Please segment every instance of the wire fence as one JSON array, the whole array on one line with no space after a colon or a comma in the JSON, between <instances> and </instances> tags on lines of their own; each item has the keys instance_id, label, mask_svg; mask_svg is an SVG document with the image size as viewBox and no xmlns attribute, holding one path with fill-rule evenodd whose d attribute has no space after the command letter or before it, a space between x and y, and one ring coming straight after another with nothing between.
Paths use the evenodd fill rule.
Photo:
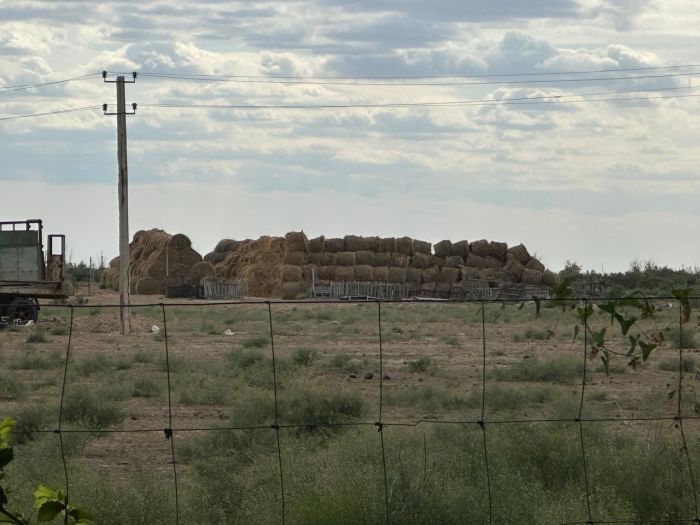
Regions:
<instances>
[{"instance_id":1,"label":"wire fence","mask_svg":"<svg viewBox=\"0 0 700 525\"><path fill-rule=\"evenodd\" d=\"M57 428L37 431L57 434L63 469L65 499L68 505L72 497L67 455L64 444L64 436L70 433L144 433L161 432L168 441L172 470L175 524L182 522L182 508L176 449L176 439L184 433L206 431L257 431L268 430L274 434L276 464L279 480L279 523L288 523L287 510L290 480L285 470L281 431L308 428L310 424L302 422L293 424L280 422L280 401L276 341L275 308L294 306L349 304L348 300L250 302L240 301L205 303L156 303L137 306L159 309L162 321L162 349L164 354L167 383L167 424L166 428L88 429L65 428L64 404L74 337L75 311L81 308L96 308L96 305L69 305L51 307L69 309L69 323L60 391L60 402ZM181 307L204 308L224 305L266 309L274 408L272 421L266 424L188 427L175 425L173 416L172 355L168 325L170 312ZM577 413L571 417L488 418L486 408L488 403L487 374L488 339L486 313L489 305L504 306L509 301L446 301L431 303L435 307L452 304L474 304L480 308L481 342L481 398L478 418L453 420L418 418L408 421L387 419L385 408L384 338L386 334L382 326L384 308L391 304L425 303L421 301L371 301L376 309L376 349L378 353L378 401L375 420L320 423L315 421L313 427L363 427L376 429L379 454L383 497L383 519L386 524L392 523L391 496L387 450L391 446L386 437L386 429L393 427L416 427L424 425L451 425L476 428L481 435L483 472L486 482L488 523L494 523L494 508L498 504L493 495L489 438L491 428L512 425L533 424L569 423L577 426L585 496L585 513L579 521L568 521L560 525L630 523L640 523L640 520L611 520L598 518L591 504L594 487L588 464L589 454L583 425L589 423L672 422L678 431L685 463L685 477L692 493L692 508L686 509L687 517L641 522L646 523L700 523L697 483L687 439L686 422L700 419L698 414L685 414L682 408L684 385L684 345L682 340L684 323L683 309L676 298L662 298L670 303L678 304L678 325L681 341L678 350L678 372L676 394L676 410L674 415L641 415L630 417L587 417L583 414L586 403L587 373L592 345L589 334L588 316L583 321L583 343L579 351L582 363ZM568 304L578 304L586 308L593 304L590 298L567 299ZM101 305L100 308L119 308L119 305ZM700 298L689 298L695 303Z\"/></svg>"}]
</instances>

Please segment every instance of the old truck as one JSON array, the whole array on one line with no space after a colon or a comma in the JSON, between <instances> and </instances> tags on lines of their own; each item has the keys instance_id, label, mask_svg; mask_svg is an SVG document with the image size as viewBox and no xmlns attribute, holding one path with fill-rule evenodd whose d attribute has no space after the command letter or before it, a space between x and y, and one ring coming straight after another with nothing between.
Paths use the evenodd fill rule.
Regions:
<instances>
[{"instance_id":1,"label":"old truck","mask_svg":"<svg viewBox=\"0 0 700 525\"><path fill-rule=\"evenodd\" d=\"M47 235L47 249L44 253L42 220L25 220L23 221L0 221L0 323L24 323L37 320L39 308L39 299L65 299L66 295L64 285L65 235Z\"/></svg>"}]
</instances>

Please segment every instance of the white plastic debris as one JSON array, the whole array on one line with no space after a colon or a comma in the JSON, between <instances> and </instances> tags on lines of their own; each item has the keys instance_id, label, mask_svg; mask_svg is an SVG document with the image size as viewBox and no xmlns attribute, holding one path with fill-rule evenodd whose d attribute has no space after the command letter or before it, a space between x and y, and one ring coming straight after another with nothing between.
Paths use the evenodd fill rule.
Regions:
<instances>
[{"instance_id":1,"label":"white plastic debris","mask_svg":"<svg viewBox=\"0 0 700 525\"><path fill-rule=\"evenodd\" d=\"M155 325L153 325L150 331L153 333L159 333L160 331L160 330L159 326Z\"/></svg>"},{"instance_id":2,"label":"white plastic debris","mask_svg":"<svg viewBox=\"0 0 700 525\"><path fill-rule=\"evenodd\" d=\"M231 329L228 329L224 331L224 335L228 336L232 336L235 335L235 331L234 333Z\"/></svg>"},{"instance_id":3,"label":"white plastic debris","mask_svg":"<svg viewBox=\"0 0 700 525\"><path fill-rule=\"evenodd\" d=\"M34 321L32 320L30 320L26 322L24 326L32 326L34 325Z\"/></svg>"}]
</instances>

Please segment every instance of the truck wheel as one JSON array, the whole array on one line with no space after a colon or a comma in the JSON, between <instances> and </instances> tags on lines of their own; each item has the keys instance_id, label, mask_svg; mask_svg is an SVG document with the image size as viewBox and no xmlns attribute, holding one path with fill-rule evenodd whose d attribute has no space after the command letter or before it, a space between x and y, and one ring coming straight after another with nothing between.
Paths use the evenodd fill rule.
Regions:
<instances>
[{"instance_id":1,"label":"truck wheel","mask_svg":"<svg viewBox=\"0 0 700 525\"><path fill-rule=\"evenodd\" d=\"M35 299L23 298L14 299L7 308L7 316L11 322L18 320L22 323L30 321L36 322L38 318L38 313L39 307Z\"/></svg>"}]
</instances>

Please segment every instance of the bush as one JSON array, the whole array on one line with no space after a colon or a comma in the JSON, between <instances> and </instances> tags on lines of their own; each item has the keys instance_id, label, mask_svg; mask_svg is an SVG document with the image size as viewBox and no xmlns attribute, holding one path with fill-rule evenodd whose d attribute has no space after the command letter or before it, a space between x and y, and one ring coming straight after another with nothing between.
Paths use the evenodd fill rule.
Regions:
<instances>
[{"instance_id":1,"label":"bush","mask_svg":"<svg viewBox=\"0 0 700 525\"><path fill-rule=\"evenodd\" d=\"M39 431L43 430L47 430L48 423L50 418L48 412L45 407L39 406L30 406L18 410L12 415L16 422L14 429L13 442L17 444L23 444L29 441L33 441L39 437Z\"/></svg>"},{"instance_id":2,"label":"bush","mask_svg":"<svg viewBox=\"0 0 700 525\"><path fill-rule=\"evenodd\" d=\"M242 342L242 346L245 348L255 348L259 349L267 346L271 343L269 337L259 336L258 337L247 339Z\"/></svg>"},{"instance_id":3,"label":"bush","mask_svg":"<svg viewBox=\"0 0 700 525\"><path fill-rule=\"evenodd\" d=\"M660 361L658 366L660 370L678 372L680 362L678 357L674 357L670 358L667 358ZM696 368L696 364L695 360L691 357L683 356L683 372L689 373L694 372Z\"/></svg>"},{"instance_id":4,"label":"bush","mask_svg":"<svg viewBox=\"0 0 700 525\"><path fill-rule=\"evenodd\" d=\"M162 385L149 378L141 378L135 381L132 392L132 397L146 398L157 397L163 389Z\"/></svg>"},{"instance_id":5,"label":"bush","mask_svg":"<svg viewBox=\"0 0 700 525\"><path fill-rule=\"evenodd\" d=\"M409 372L414 373L425 373L429 371L434 371L436 368L436 363L429 357L421 357L416 360L408 362L408 368Z\"/></svg>"},{"instance_id":6,"label":"bush","mask_svg":"<svg viewBox=\"0 0 700 525\"><path fill-rule=\"evenodd\" d=\"M292 361L297 365L306 367L310 366L316 357L316 351L312 349L308 348L298 348L294 353L292 357Z\"/></svg>"},{"instance_id":7,"label":"bush","mask_svg":"<svg viewBox=\"0 0 700 525\"><path fill-rule=\"evenodd\" d=\"M26 386L10 374L2 373L0 376L0 400L17 400L23 398L26 392Z\"/></svg>"},{"instance_id":8,"label":"bush","mask_svg":"<svg viewBox=\"0 0 700 525\"><path fill-rule=\"evenodd\" d=\"M682 333L677 326L668 330L668 339L672 342L673 348L680 349L681 347L681 333L682 335L682 349L693 349L698 348L697 342L695 338L696 332L695 328L688 326L683 326Z\"/></svg>"},{"instance_id":9,"label":"bush","mask_svg":"<svg viewBox=\"0 0 700 525\"><path fill-rule=\"evenodd\" d=\"M61 367L64 363L62 356L59 352L52 352L48 354L40 353L34 350L28 350L9 366L13 369L28 370L48 370Z\"/></svg>"},{"instance_id":10,"label":"bush","mask_svg":"<svg viewBox=\"0 0 700 525\"><path fill-rule=\"evenodd\" d=\"M263 353L256 350L237 350L230 352L227 356L228 360L232 367L242 369L246 369L263 361L265 357Z\"/></svg>"},{"instance_id":11,"label":"bush","mask_svg":"<svg viewBox=\"0 0 700 525\"><path fill-rule=\"evenodd\" d=\"M542 361L534 357L530 357L521 361L506 369L497 369L492 371L491 374L495 379L505 381L529 381L563 383L570 383L582 379L583 365L580 358L572 357L560 357Z\"/></svg>"},{"instance_id":12,"label":"bush","mask_svg":"<svg viewBox=\"0 0 700 525\"><path fill-rule=\"evenodd\" d=\"M27 337L25 341L28 343L43 343L47 342L44 332L40 331L32 331Z\"/></svg>"},{"instance_id":13,"label":"bush","mask_svg":"<svg viewBox=\"0 0 700 525\"><path fill-rule=\"evenodd\" d=\"M66 421L76 423L92 430L101 430L119 423L124 416L116 405L103 399L98 398L94 393L83 391L79 392L70 392L66 395L63 406L63 414Z\"/></svg>"},{"instance_id":14,"label":"bush","mask_svg":"<svg viewBox=\"0 0 700 525\"><path fill-rule=\"evenodd\" d=\"M282 407L284 421L293 424L304 424L304 430L316 430L322 426L327 430L331 429L325 426L355 420L363 414L363 402L360 396L354 392L340 391L317 391L305 390L293 394Z\"/></svg>"}]
</instances>

